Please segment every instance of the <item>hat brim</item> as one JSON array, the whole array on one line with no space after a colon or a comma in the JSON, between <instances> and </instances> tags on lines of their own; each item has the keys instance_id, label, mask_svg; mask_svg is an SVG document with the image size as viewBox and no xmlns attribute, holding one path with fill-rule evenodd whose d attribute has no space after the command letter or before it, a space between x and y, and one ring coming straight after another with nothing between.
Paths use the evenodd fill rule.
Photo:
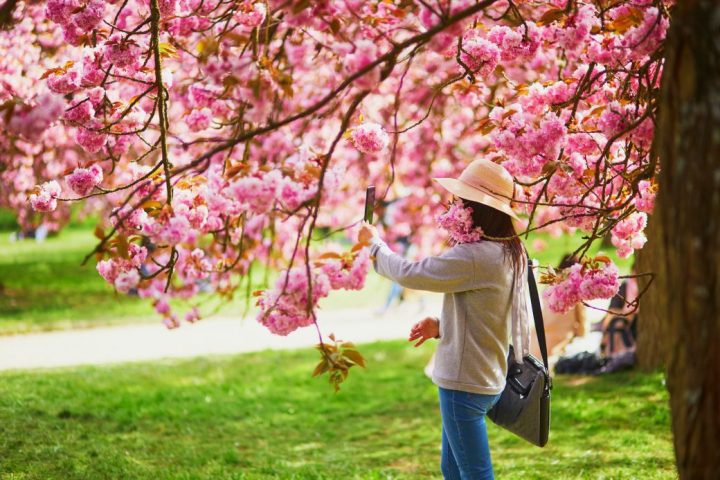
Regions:
<instances>
[{"instance_id":1,"label":"hat brim","mask_svg":"<svg viewBox=\"0 0 720 480\"><path fill-rule=\"evenodd\" d=\"M480 203L505 213L518 221L519 219L517 215L510 206L510 201L511 200L490 194L470 185L462 180L455 178L433 178L433 180L440 184L444 188L455 196Z\"/></svg>"}]
</instances>

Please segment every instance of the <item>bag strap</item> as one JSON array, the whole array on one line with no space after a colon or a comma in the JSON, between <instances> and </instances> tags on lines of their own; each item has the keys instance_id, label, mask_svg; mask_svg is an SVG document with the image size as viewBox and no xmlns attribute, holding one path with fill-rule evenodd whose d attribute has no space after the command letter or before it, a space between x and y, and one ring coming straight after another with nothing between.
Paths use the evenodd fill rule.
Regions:
<instances>
[{"instance_id":1,"label":"bag strap","mask_svg":"<svg viewBox=\"0 0 720 480\"><path fill-rule=\"evenodd\" d=\"M532 268L532 262L528 253L526 251L528 264L527 268L528 272L528 284L536 333L540 350L545 368L549 370L548 356L543 316L537 287Z\"/></svg>"}]
</instances>

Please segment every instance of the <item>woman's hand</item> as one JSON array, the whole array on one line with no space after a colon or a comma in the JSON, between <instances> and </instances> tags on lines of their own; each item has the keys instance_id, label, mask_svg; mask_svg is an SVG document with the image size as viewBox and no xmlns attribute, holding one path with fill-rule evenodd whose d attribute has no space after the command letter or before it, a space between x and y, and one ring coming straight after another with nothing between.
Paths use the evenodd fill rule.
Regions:
<instances>
[{"instance_id":1,"label":"woman's hand","mask_svg":"<svg viewBox=\"0 0 720 480\"><path fill-rule=\"evenodd\" d=\"M365 221L363 221L360 229L358 233L358 242L363 245L370 245L373 238L379 238L378 232L375 226Z\"/></svg>"},{"instance_id":2,"label":"woman's hand","mask_svg":"<svg viewBox=\"0 0 720 480\"><path fill-rule=\"evenodd\" d=\"M432 317L428 317L415 324L412 328L408 341L420 340L413 346L417 347L423 344L427 340L431 338L437 338L439 335L439 319Z\"/></svg>"}]
</instances>

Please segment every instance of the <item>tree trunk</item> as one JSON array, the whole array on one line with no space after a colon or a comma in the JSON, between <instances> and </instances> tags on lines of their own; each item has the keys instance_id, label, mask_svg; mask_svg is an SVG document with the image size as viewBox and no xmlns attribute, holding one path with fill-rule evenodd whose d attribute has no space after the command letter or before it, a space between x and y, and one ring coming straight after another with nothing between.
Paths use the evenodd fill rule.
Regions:
<instances>
[{"instance_id":1,"label":"tree trunk","mask_svg":"<svg viewBox=\"0 0 720 480\"><path fill-rule=\"evenodd\" d=\"M648 241L644 248L635 253L635 269L637 273L653 272L654 277L644 276L638 278L638 285L640 292L650 284L641 299L641 307L638 313L637 338L637 360L639 368L646 371L656 370L667 365L667 354L673 343L669 341L667 314L667 298L662 283L667 276L665 269L663 235L660 211L660 206L656 205L653 214L649 218L649 224L645 231Z\"/></svg>"},{"instance_id":2,"label":"tree trunk","mask_svg":"<svg viewBox=\"0 0 720 480\"><path fill-rule=\"evenodd\" d=\"M720 2L708 0L683 0L676 2L666 46L666 62L661 89L655 147L661 162L659 205L659 217L662 223L664 277L658 279L658 287L665 294L668 343L667 371L677 467L681 479L720 479L720 198Z\"/></svg>"}]
</instances>

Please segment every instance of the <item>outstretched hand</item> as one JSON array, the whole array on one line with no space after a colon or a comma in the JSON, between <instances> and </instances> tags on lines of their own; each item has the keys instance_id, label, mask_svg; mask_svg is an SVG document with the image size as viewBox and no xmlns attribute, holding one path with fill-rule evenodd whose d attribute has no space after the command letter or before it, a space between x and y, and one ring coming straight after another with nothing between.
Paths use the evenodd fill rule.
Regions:
<instances>
[{"instance_id":1,"label":"outstretched hand","mask_svg":"<svg viewBox=\"0 0 720 480\"><path fill-rule=\"evenodd\" d=\"M426 318L417 323L412 327L408 341L413 341L420 340L413 346L417 347L423 344L427 340L431 338L437 338L439 334L439 320L433 317L426 317Z\"/></svg>"},{"instance_id":2,"label":"outstretched hand","mask_svg":"<svg viewBox=\"0 0 720 480\"><path fill-rule=\"evenodd\" d=\"M358 243L365 245L370 245L372 239L379 236L378 232L375 226L365 221L363 221L360 229L358 233Z\"/></svg>"}]
</instances>

